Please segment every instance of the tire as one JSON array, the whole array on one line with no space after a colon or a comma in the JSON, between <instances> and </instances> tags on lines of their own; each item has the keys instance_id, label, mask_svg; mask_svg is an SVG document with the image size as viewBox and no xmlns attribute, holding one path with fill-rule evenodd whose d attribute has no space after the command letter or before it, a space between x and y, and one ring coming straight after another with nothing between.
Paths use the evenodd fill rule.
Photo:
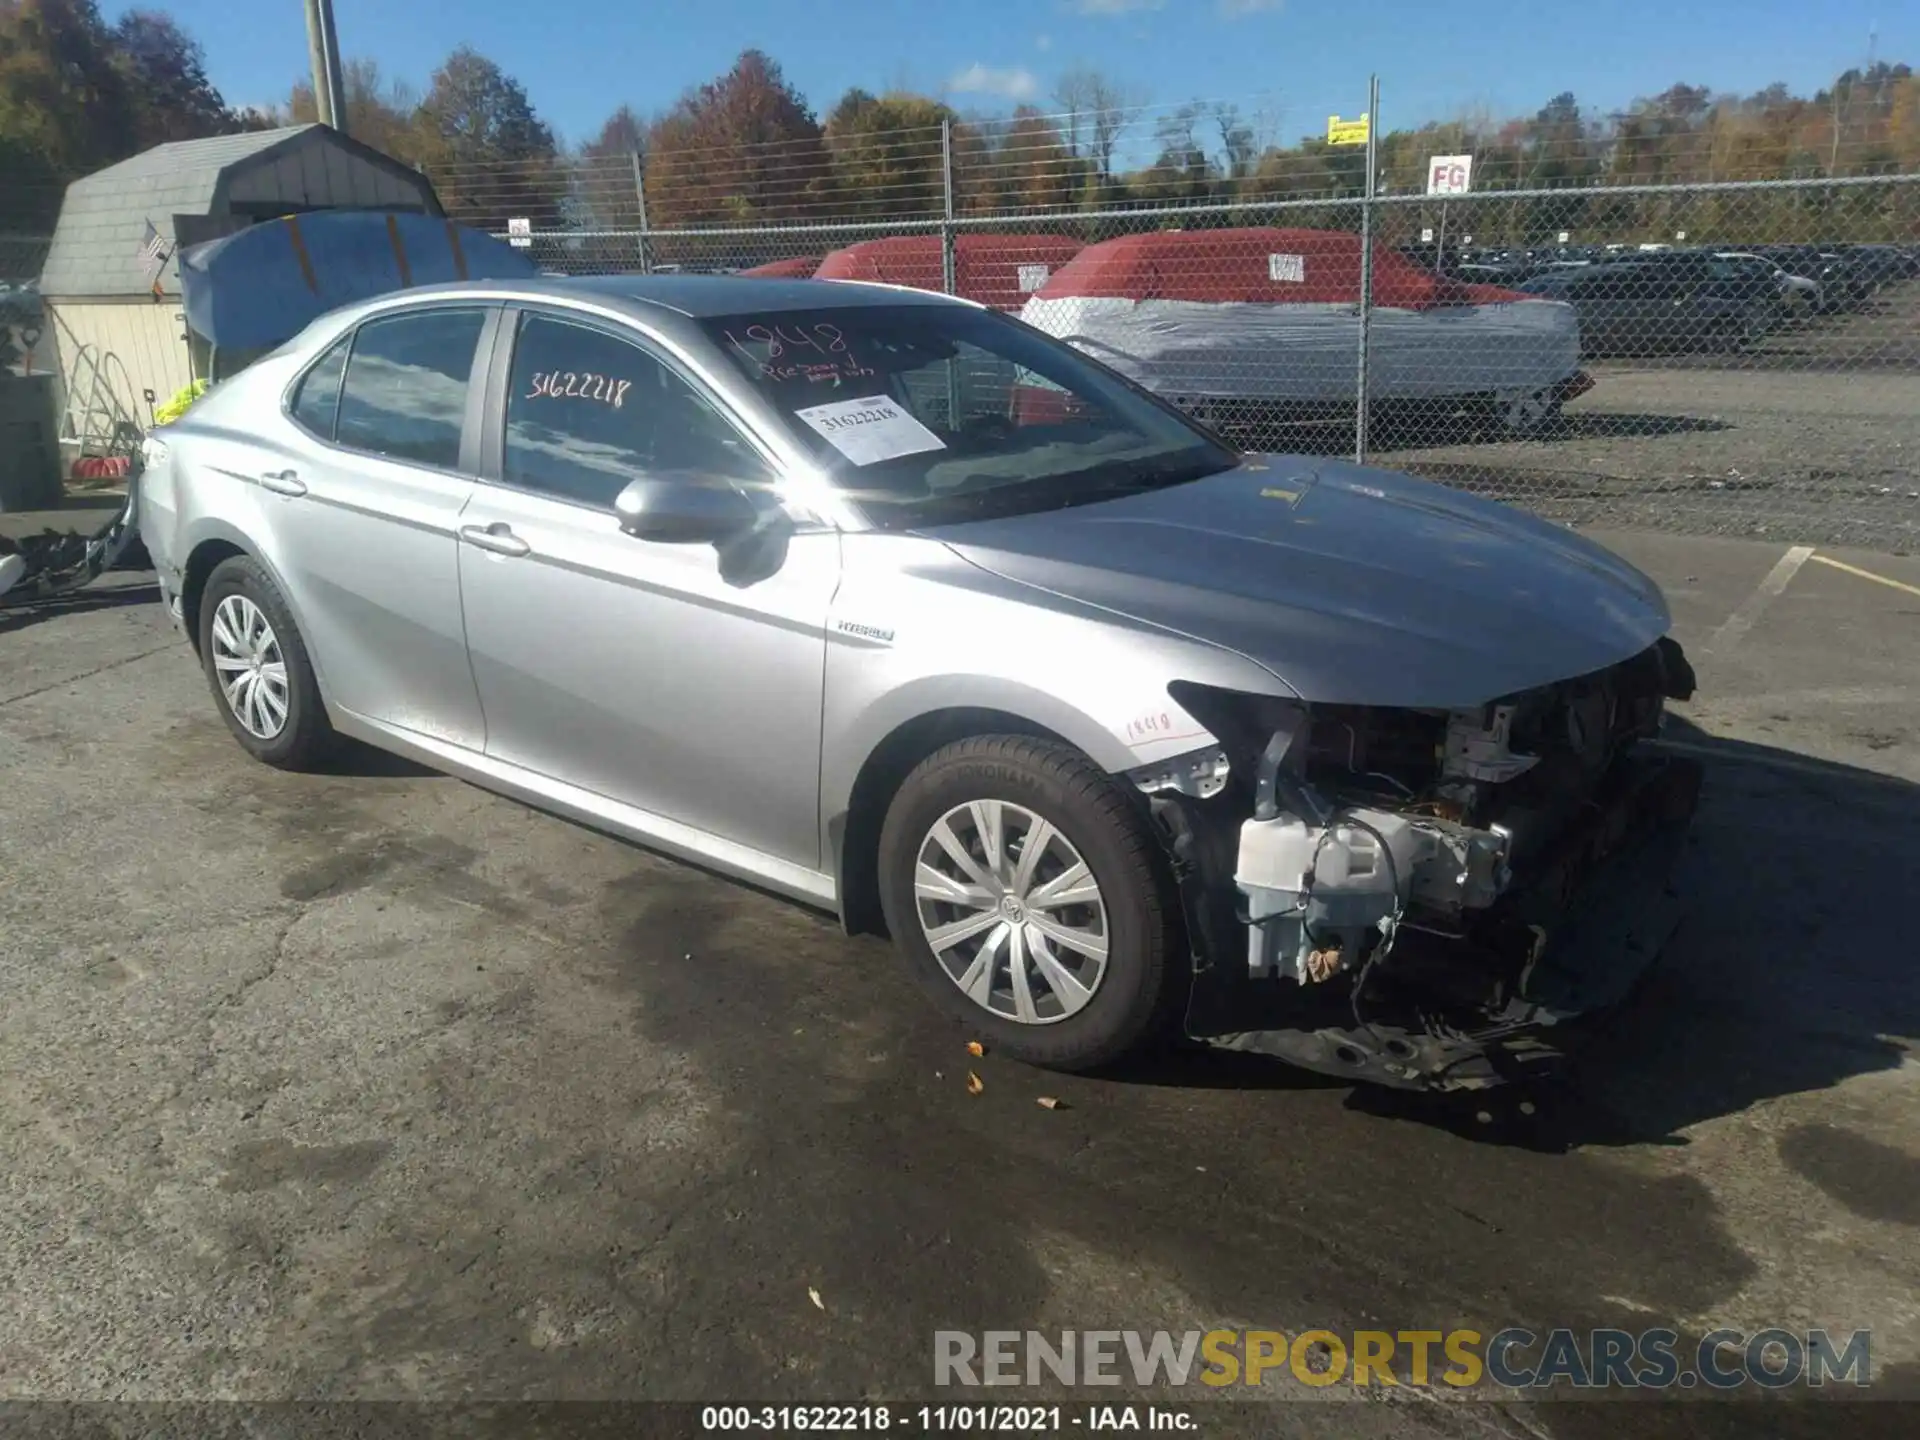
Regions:
<instances>
[{"instance_id":1,"label":"tire","mask_svg":"<svg viewBox=\"0 0 1920 1440\"><path fill-rule=\"evenodd\" d=\"M921 762L896 791L882 829L878 859L882 908L894 941L935 1003L996 1050L1036 1065L1071 1071L1095 1069L1143 1051L1161 1039L1185 999L1188 967L1165 859L1138 801L1077 751L1056 742L1014 735L987 735L952 743ZM1003 816L1003 864L990 891L964 877L986 874L978 822L980 814ZM975 903L950 903L916 892L928 854L934 866L972 888ZM929 933L957 920L988 928L937 953ZM974 869L967 871L933 837L939 825L971 854ZM1087 883L1068 874L1076 858L1090 874L1098 899L1084 904L1056 898L1087 893ZM1036 817L1052 829L1029 868L1023 857L1036 830L1025 818ZM1011 960L1026 955L1026 986L1015 986ZM1098 962L1079 948L1097 933L1105 953ZM971 975L975 994L986 991L989 1004L962 990ZM1020 1009L1023 989L1028 1019L1006 1011ZM1006 892L1020 885L1010 910ZM985 967L979 955L995 945Z\"/></svg>"},{"instance_id":2,"label":"tire","mask_svg":"<svg viewBox=\"0 0 1920 1440\"><path fill-rule=\"evenodd\" d=\"M233 556L219 564L208 578L200 602L198 621L202 664L221 714L239 744L254 758L281 769L299 771L313 768L335 748L338 738L328 718L304 643L282 596L264 568L251 556ZM252 614L266 626L264 641L257 630L243 637L234 619ZM264 662L249 681L233 661L256 653ZM242 676L241 688L230 697L228 685ZM249 692L262 696L257 704L247 704ZM273 685L277 663L282 684Z\"/></svg>"},{"instance_id":3,"label":"tire","mask_svg":"<svg viewBox=\"0 0 1920 1440\"><path fill-rule=\"evenodd\" d=\"M1494 400L1495 435L1499 438L1516 439L1535 437L1553 428L1559 420L1563 400L1554 387L1547 387L1530 394Z\"/></svg>"}]
</instances>

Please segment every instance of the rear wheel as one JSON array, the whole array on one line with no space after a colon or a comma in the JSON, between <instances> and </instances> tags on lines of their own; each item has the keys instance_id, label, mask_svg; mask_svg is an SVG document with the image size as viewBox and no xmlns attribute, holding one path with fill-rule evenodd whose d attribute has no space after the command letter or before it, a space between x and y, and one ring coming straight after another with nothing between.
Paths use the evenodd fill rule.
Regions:
<instances>
[{"instance_id":1,"label":"rear wheel","mask_svg":"<svg viewBox=\"0 0 1920 1440\"><path fill-rule=\"evenodd\" d=\"M1113 1062L1156 1041L1183 994L1177 919L1157 845L1139 805L1107 775L1066 745L1004 734L959 741L931 755L901 784L883 826L879 856L882 902L889 928L921 984L942 1008L1002 1052L1033 1063L1075 1071Z\"/></svg>"},{"instance_id":2,"label":"rear wheel","mask_svg":"<svg viewBox=\"0 0 1920 1440\"><path fill-rule=\"evenodd\" d=\"M1509 438L1522 438L1536 435L1550 427L1560 414L1562 402L1552 386L1528 393L1499 396L1494 403L1500 433Z\"/></svg>"},{"instance_id":3,"label":"rear wheel","mask_svg":"<svg viewBox=\"0 0 1920 1440\"><path fill-rule=\"evenodd\" d=\"M199 614L201 659L221 713L238 742L254 757L281 769L309 769L331 751L338 739L327 717L305 646L282 596L263 567L250 556L232 556L214 569L201 595Z\"/></svg>"}]
</instances>

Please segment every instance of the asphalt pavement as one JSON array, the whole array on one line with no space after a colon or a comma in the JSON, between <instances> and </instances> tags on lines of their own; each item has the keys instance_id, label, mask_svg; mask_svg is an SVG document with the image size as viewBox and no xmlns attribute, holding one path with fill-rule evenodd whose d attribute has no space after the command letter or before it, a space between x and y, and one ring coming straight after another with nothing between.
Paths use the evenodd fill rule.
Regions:
<instances>
[{"instance_id":1,"label":"asphalt pavement","mask_svg":"<svg viewBox=\"0 0 1920 1440\"><path fill-rule=\"evenodd\" d=\"M1710 785L1688 863L1692 916L1651 978L1562 1086L1468 1103L1400 1099L1243 1057L1181 1055L1103 1078L1063 1078L964 1050L967 1035L931 1015L883 943L844 939L832 920L404 763L354 749L325 776L280 775L242 755L142 575L117 576L59 608L0 616L0 1286L0 1399L866 1399L930 1395L935 1330L1626 1328L1873 1328L1874 1395L1920 1395L1920 1004L1907 899L1920 885L1920 560L1737 541L1603 534L1665 584L1703 682L1669 739L1708 760ZM1278 1374L1242 1408L1203 1410L1208 1434L1590 1436L1623 1433L1618 1404L1480 1403L1397 1390L1308 1389ZM1912 1411L1827 1400L1765 1411L1771 1433L1898 1432ZM1747 1434L1756 1410L1744 1403L1632 1411L1634 1433Z\"/></svg>"}]
</instances>

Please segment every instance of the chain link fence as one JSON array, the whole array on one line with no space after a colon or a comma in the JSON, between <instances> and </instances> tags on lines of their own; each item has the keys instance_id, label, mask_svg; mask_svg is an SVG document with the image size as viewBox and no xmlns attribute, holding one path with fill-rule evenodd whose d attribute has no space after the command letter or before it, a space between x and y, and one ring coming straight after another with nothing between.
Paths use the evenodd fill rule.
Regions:
<instances>
[{"instance_id":1,"label":"chain link fence","mask_svg":"<svg viewBox=\"0 0 1920 1440\"><path fill-rule=\"evenodd\" d=\"M544 270L563 274L698 271L882 281L960 294L1019 315L1167 396L1245 448L1364 459L1528 507L1557 520L1907 550L1920 544L1920 160L1868 131L1775 144L1750 124L1677 129L1635 114L1596 134L1546 128L1525 141L1464 137L1437 126L1356 146L1259 147L1240 108L1187 106L1124 120L1153 126L1155 160L1128 168L1119 118L1101 113L851 131L757 145L679 148L434 174L452 215L515 240ZM1428 195L1428 161L1455 151L1473 156L1471 192Z\"/></svg>"}]
</instances>

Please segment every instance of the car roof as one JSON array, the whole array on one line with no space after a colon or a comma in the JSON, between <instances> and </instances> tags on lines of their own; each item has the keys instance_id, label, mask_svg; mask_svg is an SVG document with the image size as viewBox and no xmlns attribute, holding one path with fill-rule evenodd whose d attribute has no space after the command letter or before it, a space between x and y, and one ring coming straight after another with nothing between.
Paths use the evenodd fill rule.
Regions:
<instances>
[{"instance_id":1,"label":"car roof","mask_svg":"<svg viewBox=\"0 0 1920 1440\"><path fill-rule=\"evenodd\" d=\"M422 287L381 298L390 301L402 298L447 299L470 293L509 298L590 301L638 311L669 312L692 319L777 311L860 308L877 306L969 304L944 294L884 284L703 274L673 274L480 280Z\"/></svg>"},{"instance_id":2,"label":"car roof","mask_svg":"<svg viewBox=\"0 0 1920 1440\"><path fill-rule=\"evenodd\" d=\"M575 294L582 291L654 305L696 318L756 311L867 307L876 305L965 303L935 292L884 284L824 280L703 274L594 276L557 282Z\"/></svg>"}]
</instances>

